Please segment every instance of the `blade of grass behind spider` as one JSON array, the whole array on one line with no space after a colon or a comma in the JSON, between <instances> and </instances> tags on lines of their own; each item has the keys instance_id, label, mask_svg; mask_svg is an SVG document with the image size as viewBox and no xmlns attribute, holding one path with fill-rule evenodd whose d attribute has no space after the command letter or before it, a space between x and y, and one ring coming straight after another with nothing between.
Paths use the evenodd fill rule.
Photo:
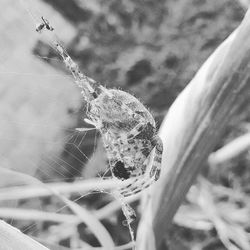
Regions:
<instances>
[{"instance_id":1,"label":"blade of grass behind spider","mask_svg":"<svg viewBox=\"0 0 250 250\"><path fill-rule=\"evenodd\" d=\"M0 250L7 250L5 249L12 250L20 249L31 250L49 250L49 249L39 243L21 232L15 228L5 222L1 220L0 221Z\"/></svg>"},{"instance_id":2,"label":"blade of grass behind spider","mask_svg":"<svg viewBox=\"0 0 250 250\"><path fill-rule=\"evenodd\" d=\"M81 193L82 195L99 190L111 190L118 187L122 187L128 185L129 181L122 181L110 179L103 180L99 178L95 178L87 180L80 180L73 183L57 182L59 183L45 183L48 189L44 189L44 187L40 186L33 186L31 190L29 186L18 186L19 180L13 179L5 181L4 176L0 176L0 197L0 201L12 200L23 199L27 199L37 197L45 197L51 195L50 188L64 195L69 194L77 193L77 194ZM11 183L11 187L4 187L10 185Z\"/></svg>"},{"instance_id":3,"label":"blade of grass behind spider","mask_svg":"<svg viewBox=\"0 0 250 250\"><path fill-rule=\"evenodd\" d=\"M19 179L19 183L30 184L41 186L47 189L59 199L65 203L77 216L82 222L86 224L89 229L90 229L104 249L105 249L109 250L114 249L114 243L111 236L110 235L106 229L102 224L95 216L94 214L90 212L86 209L71 201L52 188L43 183L39 180L31 176L11 170L3 168L0 167L0 174L1 178L18 179ZM1 244L1 236L0 238L0 246ZM13 241L15 240L14 238Z\"/></svg>"},{"instance_id":4,"label":"blade of grass behind spider","mask_svg":"<svg viewBox=\"0 0 250 250\"><path fill-rule=\"evenodd\" d=\"M160 134L164 144L162 171L161 177L151 190L151 194L144 197L143 204L143 215L139 227L137 237L137 242L138 250L148 250L159 249L160 246L176 212L193 182L199 171L206 161L208 156L219 141L228 123L244 105L249 105L250 89L250 14L249 10L243 21L237 30L232 33L207 60L190 83L180 95L171 107L161 127Z\"/></svg>"},{"instance_id":5,"label":"blade of grass behind spider","mask_svg":"<svg viewBox=\"0 0 250 250\"><path fill-rule=\"evenodd\" d=\"M248 131L248 133L238 137L227 144L215 152L210 155L208 161L211 166L215 166L214 167L229 161L237 157L250 149L250 134Z\"/></svg>"}]
</instances>

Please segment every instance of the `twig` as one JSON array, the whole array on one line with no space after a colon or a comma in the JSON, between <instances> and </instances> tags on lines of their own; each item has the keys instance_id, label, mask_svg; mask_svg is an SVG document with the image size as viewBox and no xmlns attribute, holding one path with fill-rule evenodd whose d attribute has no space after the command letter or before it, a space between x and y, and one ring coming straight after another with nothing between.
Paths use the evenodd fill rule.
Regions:
<instances>
[{"instance_id":1,"label":"twig","mask_svg":"<svg viewBox=\"0 0 250 250\"><path fill-rule=\"evenodd\" d=\"M102 180L100 178L91 179L87 180L77 181L73 183L51 183L43 184L48 187L62 194L85 194L91 191L104 190L110 190L119 187L125 186L129 183L125 181L120 181L116 179L112 179ZM32 185L32 189L30 186L23 186L4 188L0 188L0 201L7 200L28 199L37 197L41 197L52 196L51 192L43 187L35 185ZM4 178L3 173L0 179Z\"/></svg>"},{"instance_id":2,"label":"twig","mask_svg":"<svg viewBox=\"0 0 250 250\"><path fill-rule=\"evenodd\" d=\"M48 212L40 211L32 209L9 208L4 207L6 208L0 208L0 217L3 218L19 220L23 220L42 221L47 221L59 223L73 223L71 224L79 223L80 221L75 215L65 214L59 214L55 212Z\"/></svg>"},{"instance_id":3,"label":"twig","mask_svg":"<svg viewBox=\"0 0 250 250\"><path fill-rule=\"evenodd\" d=\"M227 144L226 145L210 155L208 159L209 163L212 165L218 165L226 162L236 157L250 149L250 133L245 134L235 139Z\"/></svg>"}]
</instances>

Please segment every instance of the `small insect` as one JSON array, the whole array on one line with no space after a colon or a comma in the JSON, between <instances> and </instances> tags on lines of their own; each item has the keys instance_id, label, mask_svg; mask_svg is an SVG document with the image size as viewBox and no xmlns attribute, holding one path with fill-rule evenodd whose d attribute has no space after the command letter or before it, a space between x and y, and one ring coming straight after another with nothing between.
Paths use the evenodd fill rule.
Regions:
<instances>
[{"instance_id":1,"label":"small insect","mask_svg":"<svg viewBox=\"0 0 250 250\"><path fill-rule=\"evenodd\" d=\"M67 53L65 49L57 41L53 41L53 45L62 58L66 66L71 72L77 84L82 90L83 97L88 103L87 113L88 121L100 131L107 154L112 175L117 179L126 180L135 177L133 183L120 190L121 195L128 196L139 192L151 185L153 182L158 180L160 175L163 147L162 141L156 132L156 126L155 121L152 115L140 101L125 91L114 89L107 89L97 82L81 73L78 66ZM50 25L48 21L42 17L43 23L37 29L38 33L44 28L50 31L54 30ZM153 162L149 172L147 168L150 162L151 156L153 156Z\"/></svg>"},{"instance_id":2,"label":"small insect","mask_svg":"<svg viewBox=\"0 0 250 250\"><path fill-rule=\"evenodd\" d=\"M41 33L44 28L45 28L50 31L53 31L54 29L49 23L49 21L43 17L41 17L42 21L42 23L38 24L36 28L36 31L40 33Z\"/></svg>"}]
</instances>

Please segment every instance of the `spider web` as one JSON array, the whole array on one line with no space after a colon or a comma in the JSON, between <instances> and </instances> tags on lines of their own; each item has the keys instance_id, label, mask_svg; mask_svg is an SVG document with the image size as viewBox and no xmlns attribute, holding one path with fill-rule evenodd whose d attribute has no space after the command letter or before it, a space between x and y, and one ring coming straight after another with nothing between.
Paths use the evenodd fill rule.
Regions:
<instances>
[{"instance_id":1,"label":"spider web","mask_svg":"<svg viewBox=\"0 0 250 250\"><path fill-rule=\"evenodd\" d=\"M0 135L1 143L0 159L3 167L38 177L44 182L71 181L94 177L99 172L104 174L107 169L105 155L97 131L83 121L86 105L83 101L79 90L73 82L72 76L68 73L63 72L62 61L55 57L43 57L35 56L30 52L38 39L44 39L38 36L34 30L34 24L23 7L27 8L25 0L19 3L6 1L2 9L6 14L2 13L2 25L1 32L6 39L1 46L7 50L2 51L0 73L1 83L1 91L3 96L1 108L1 131ZM23 223L12 223L23 231L35 235L42 224L36 223ZM41 201L31 201L27 205L42 210L48 207ZM55 213L63 210L66 206L61 206L52 209ZM1 186L12 186L11 180L5 180ZM77 127L86 128L86 131L77 131ZM15 19L8 20L7 15L15 16ZM46 62L51 61L54 68ZM45 8L44 13L50 12ZM58 231L61 225L54 230Z\"/></svg>"},{"instance_id":2,"label":"spider web","mask_svg":"<svg viewBox=\"0 0 250 250\"><path fill-rule=\"evenodd\" d=\"M27 13L24 8L15 1L1 2L2 9L1 18L3 18L1 30L2 36L1 54L0 75L2 104L0 109L1 113L0 132L1 145L0 157L2 167L10 168L33 175L37 174L44 182L72 181L86 177L93 177L99 172L105 173L106 167L104 163L105 156L99 143L99 137L96 130L91 130L91 126L83 123L85 104L78 88L74 85L72 76L65 71L62 61L53 55L42 57L35 56L30 52L38 40L43 41L43 36L38 36L34 30L36 23ZM68 38L75 30L58 17L53 17L57 14L51 10L26 0L22 3L29 3L29 7L35 7L38 16L46 15L54 18L49 20L57 28L56 32L60 32L59 37L65 44L69 42ZM41 228L47 225L49 233L57 237L64 230L65 224L53 225L36 222L17 222L14 219L13 224L25 232L35 235L39 232L45 232ZM49 209L53 212L68 212L65 205L59 204L53 208L43 201L36 200L16 205L18 209L26 206L36 208L42 211ZM84 196L82 203L89 206L87 192L83 196L80 191L78 196L71 198L76 201ZM121 200L125 214L130 212L126 204L119 195L115 198ZM5 180L1 184L11 185L12 180ZM86 131L79 132L74 128L85 127ZM49 204L55 204L55 200L50 200ZM48 239L48 235L38 235ZM41 47L41 51L46 50L46 47ZM70 228L72 234L76 229ZM96 157L91 157L93 152ZM105 200L106 204L111 200Z\"/></svg>"}]
</instances>

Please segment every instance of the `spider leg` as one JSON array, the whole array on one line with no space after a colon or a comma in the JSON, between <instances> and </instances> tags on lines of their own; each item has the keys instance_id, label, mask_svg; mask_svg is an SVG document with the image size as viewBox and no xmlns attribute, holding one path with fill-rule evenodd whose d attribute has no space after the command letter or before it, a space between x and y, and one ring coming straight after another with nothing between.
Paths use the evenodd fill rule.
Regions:
<instances>
[{"instance_id":1,"label":"spider leg","mask_svg":"<svg viewBox=\"0 0 250 250\"><path fill-rule=\"evenodd\" d=\"M122 196L127 197L131 195L135 195L135 194L139 193L147 188L152 185L155 181L153 178L151 178L145 174L139 178L135 179L133 183L120 190Z\"/></svg>"},{"instance_id":2,"label":"spider leg","mask_svg":"<svg viewBox=\"0 0 250 250\"><path fill-rule=\"evenodd\" d=\"M134 210L124 199L125 197L117 190L113 191L112 193L116 199L118 199L121 203L123 212L127 220L127 224L128 222L129 224L135 220L136 216L136 214Z\"/></svg>"},{"instance_id":3,"label":"spider leg","mask_svg":"<svg viewBox=\"0 0 250 250\"><path fill-rule=\"evenodd\" d=\"M161 167L162 156L163 150L163 146L161 138L157 135L153 139L152 143L155 147L155 151L152 166L149 173L149 176L147 172L134 180L135 181L124 188L120 190L122 195L125 197L128 196L138 193L144 190L150 186L156 181L159 179Z\"/></svg>"},{"instance_id":4,"label":"spider leg","mask_svg":"<svg viewBox=\"0 0 250 250\"><path fill-rule=\"evenodd\" d=\"M139 134L141 133L144 128L144 127L148 124L144 122L140 122L128 133L127 138L128 142L130 142L130 140L131 140Z\"/></svg>"},{"instance_id":5,"label":"spider leg","mask_svg":"<svg viewBox=\"0 0 250 250\"><path fill-rule=\"evenodd\" d=\"M153 139L152 143L155 147L155 152L152 166L150 172L150 177L153 178L153 176L156 182L159 178L161 169L162 156L163 150L163 144L161 139L157 134Z\"/></svg>"}]
</instances>

